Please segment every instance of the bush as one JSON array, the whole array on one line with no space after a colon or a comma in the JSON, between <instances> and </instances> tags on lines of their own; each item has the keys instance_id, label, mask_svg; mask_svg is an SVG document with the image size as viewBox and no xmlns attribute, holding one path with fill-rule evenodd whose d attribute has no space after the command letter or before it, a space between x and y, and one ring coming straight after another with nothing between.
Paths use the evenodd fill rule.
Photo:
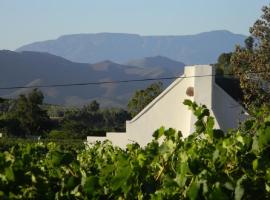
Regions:
<instances>
[{"instance_id":1,"label":"bush","mask_svg":"<svg viewBox=\"0 0 270 200\"><path fill-rule=\"evenodd\" d=\"M49 139L68 139L72 138L72 135L64 131L60 130L53 130L51 131L50 131L47 137Z\"/></svg>"},{"instance_id":2,"label":"bush","mask_svg":"<svg viewBox=\"0 0 270 200\"><path fill-rule=\"evenodd\" d=\"M136 144L128 144L125 150L112 146L110 142L99 143L81 149L75 146L65 149L68 143L53 143L49 142L21 143L14 145L0 153L0 198L5 199L91 199L237 199L270 199L270 110L266 107L254 112L252 117L240 126L238 130L233 130L225 134L222 130L214 129L214 119L207 108L187 100L183 102L193 111L197 118L195 125L195 132L186 138L182 138L182 134L172 129L165 130L163 126L153 134L153 141L143 148Z\"/></svg>"}]
</instances>

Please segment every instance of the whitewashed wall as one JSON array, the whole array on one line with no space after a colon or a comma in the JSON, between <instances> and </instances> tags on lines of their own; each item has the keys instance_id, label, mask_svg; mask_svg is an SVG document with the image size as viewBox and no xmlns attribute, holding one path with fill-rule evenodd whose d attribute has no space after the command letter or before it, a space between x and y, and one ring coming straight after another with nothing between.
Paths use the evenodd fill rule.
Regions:
<instances>
[{"instance_id":1,"label":"whitewashed wall","mask_svg":"<svg viewBox=\"0 0 270 200\"><path fill-rule=\"evenodd\" d=\"M213 98L212 111L215 117L216 121L216 122L222 130L226 131L229 129L238 127L239 123L247 118L248 116L246 112L243 107L230 96L220 87L218 85L214 84L213 91Z\"/></svg>"},{"instance_id":2,"label":"whitewashed wall","mask_svg":"<svg viewBox=\"0 0 270 200\"><path fill-rule=\"evenodd\" d=\"M214 83L213 68L208 65L199 65L195 66L187 66L182 77L176 80L137 115L131 120L126 122L126 133L107 133L107 137L87 137L88 142L102 141L105 139L109 139L116 145L124 148L127 143L136 142L143 146L151 141L153 132L163 126L166 128L173 128L181 131L184 136L185 137L192 133L194 129L194 123L196 119L188 108L183 103L184 99L189 99L198 103L206 105L210 109L212 116L217 117L216 124L216 128L220 127L226 129L236 127L238 121L241 113L242 107L231 109L230 110L228 105L237 104L230 96ZM188 87L194 87L194 97L187 96L186 91Z\"/></svg>"}]
</instances>

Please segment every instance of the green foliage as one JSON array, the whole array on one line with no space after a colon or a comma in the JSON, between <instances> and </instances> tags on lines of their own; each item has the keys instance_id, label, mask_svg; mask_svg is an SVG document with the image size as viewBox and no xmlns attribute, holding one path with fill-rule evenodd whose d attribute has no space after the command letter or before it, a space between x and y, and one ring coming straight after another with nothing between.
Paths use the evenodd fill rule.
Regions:
<instances>
[{"instance_id":1,"label":"green foliage","mask_svg":"<svg viewBox=\"0 0 270 200\"><path fill-rule=\"evenodd\" d=\"M217 63L215 65L216 69L216 73L217 75L232 74L233 71L233 67L232 67L230 59L231 59L232 55L232 53L222 53L219 57Z\"/></svg>"},{"instance_id":2,"label":"green foliage","mask_svg":"<svg viewBox=\"0 0 270 200\"><path fill-rule=\"evenodd\" d=\"M100 108L99 103L95 100L93 101L89 104L83 108L86 112L97 112Z\"/></svg>"},{"instance_id":3,"label":"green foliage","mask_svg":"<svg viewBox=\"0 0 270 200\"><path fill-rule=\"evenodd\" d=\"M46 112L39 107L41 106L43 102L43 98L44 98L42 93L36 89L33 90L33 91L26 96L24 95L20 95L16 102L14 110L11 113L12 118L14 118L18 120L23 131L25 135L41 135L46 128L46 122L50 121L49 120L49 119Z\"/></svg>"},{"instance_id":4,"label":"green foliage","mask_svg":"<svg viewBox=\"0 0 270 200\"><path fill-rule=\"evenodd\" d=\"M85 106L81 109L71 110L65 113L63 118L60 123L60 129L64 132L69 135L73 135L73 137L82 138L86 138L86 136L94 135L97 136L104 136L107 131L125 131L125 121L131 118L128 112L122 109L117 109L113 108L107 109L99 109L99 105L95 100L88 105Z\"/></svg>"},{"instance_id":5,"label":"green foliage","mask_svg":"<svg viewBox=\"0 0 270 200\"><path fill-rule=\"evenodd\" d=\"M220 76L215 79L226 74L231 74L235 78L237 78L240 82L241 89L243 94L243 97L241 101L248 110L254 106L259 107L263 104L267 104L270 105L270 83L269 85L270 77L270 10L270 6L264 6L262 9L263 14L253 25L250 29L250 36L246 38L244 47L236 46L235 52L228 53L224 53L219 56L218 61L214 66L216 67L216 74Z\"/></svg>"},{"instance_id":6,"label":"green foliage","mask_svg":"<svg viewBox=\"0 0 270 200\"><path fill-rule=\"evenodd\" d=\"M14 102L13 100L0 98L0 115L6 114L11 108Z\"/></svg>"},{"instance_id":7,"label":"green foliage","mask_svg":"<svg viewBox=\"0 0 270 200\"><path fill-rule=\"evenodd\" d=\"M78 109L78 111L74 111L65 113L65 116L61 122L61 129L65 132L70 135L74 135L74 137L84 138L88 135L95 135L96 131L98 134L101 130L104 134L105 132L102 126L103 124L103 117L101 113L99 112L92 112L91 110L85 109L86 107L82 108L84 109Z\"/></svg>"},{"instance_id":8,"label":"green foliage","mask_svg":"<svg viewBox=\"0 0 270 200\"><path fill-rule=\"evenodd\" d=\"M99 143L82 148L74 147L66 149L61 144L41 142L35 143L20 143L13 145L0 152L0 195L2 199L238 199L270 199L270 193L270 109L266 107L254 111L251 118L242 124L237 130L233 130L225 134L220 130L214 129L214 120L205 106L200 106L187 99L184 104L188 106L197 118L195 125L195 132L186 138L182 138L181 132L162 127L153 134L153 141L143 148L136 144L128 144L125 150L112 146L110 142Z\"/></svg>"},{"instance_id":9,"label":"green foliage","mask_svg":"<svg viewBox=\"0 0 270 200\"><path fill-rule=\"evenodd\" d=\"M130 114L126 111L122 109L112 108L100 109L99 105L97 101L93 101L81 108L71 107L67 107L56 105L43 104L43 96L41 92L42 91L34 90L27 95L21 95L17 100L11 100L1 99L0 106L0 133L4 133L11 137L21 137L37 135L42 135L43 138L57 139L70 138L85 139L88 135L104 136L107 131L125 131L125 121L130 119Z\"/></svg>"},{"instance_id":10,"label":"green foliage","mask_svg":"<svg viewBox=\"0 0 270 200\"><path fill-rule=\"evenodd\" d=\"M158 82L152 84L145 89L136 91L135 93L128 103L128 110L131 114L133 118L136 114L137 114L146 106L155 98L162 92L162 82Z\"/></svg>"},{"instance_id":11,"label":"green foliage","mask_svg":"<svg viewBox=\"0 0 270 200\"><path fill-rule=\"evenodd\" d=\"M250 36L249 37L245 39L245 48L250 51L252 51L254 47L254 38Z\"/></svg>"},{"instance_id":12,"label":"green foliage","mask_svg":"<svg viewBox=\"0 0 270 200\"><path fill-rule=\"evenodd\" d=\"M71 138L74 136L64 131L60 130L53 130L49 132L47 136L48 138L53 139L66 139Z\"/></svg>"},{"instance_id":13,"label":"green foliage","mask_svg":"<svg viewBox=\"0 0 270 200\"><path fill-rule=\"evenodd\" d=\"M40 107L45 110L46 110L49 117L52 118L56 119L60 119L64 117L65 111L66 113L68 109L69 108L64 106L58 105L52 105L48 104L44 104Z\"/></svg>"},{"instance_id":14,"label":"green foliage","mask_svg":"<svg viewBox=\"0 0 270 200\"><path fill-rule=\"evenodd\" d=\"M101 111L103 118L103 124L102 126L108 131L125 131L125 122L131 118L130 114L125 110L123 109L112 108L110 109L104 109Z\"/></svg>"},{"instance_id":15,"label":"green foliage","mask_svg":"<svg viewBox=\"0 0 270 200\"><path fill-rule=\"evenodd\" d=\"M29 135L29 136L36 135L42 135L50 129L50 121L48 116L45 110L41 109L40 105L41 106L43 102L43 95L41 91L35 89L27 95L20 95L18 99L14 100L13 104L8 106L8 112L3 113L1 118L2 124L0 128L6 132L10 135L23 137Z\"/></svg>"},{"instance_id":16,"label":"green foliage","mask_svg":"<svg viewBox=\"0 0 270 200\"><path fill-rule=\"evenodd\" d=\"M231 63L234 68L234 73L240 78L241 87L243 90L245 103L247 107L252 106L259 106L263 104L269 104L270 100L270 86L269 82L270 78L270 53L269 55L270 47L270 6L266 6L262 8L263 14L260 19L258 19L250 29L251 36L246 39L245 43L245 47L236 46L237 47L231 59Z\"/></svg>"}]
</instances>

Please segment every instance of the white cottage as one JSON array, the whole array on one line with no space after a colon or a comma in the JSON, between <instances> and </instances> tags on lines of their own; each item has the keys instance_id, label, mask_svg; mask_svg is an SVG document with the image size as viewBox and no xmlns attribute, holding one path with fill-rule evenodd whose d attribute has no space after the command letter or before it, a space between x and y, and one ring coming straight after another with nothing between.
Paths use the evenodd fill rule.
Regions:
<instances>
[{"instance_id":1,"label":"white cottage","mask_svg":"<svg viewBox=\"0 0 270 200\"><path fill-rule=\"evenodd\" d=\"M87 137L87 142L92 143L98 141L111 140L113 144L124 148L129 143L136 142L143 146L144 146L151 141L153 132L163 126L166 128L173 128L182 132L184 137L185 137L192 133L194 128L194 123L196 119L188 108L183 103L184 99L189 99L198 103L206 105L216 120L215 124L215 128L219 128L225 131L230 128L234 128L238 126L239 122L246 118L243 107L237 102L219 86L214 82L214 68L209 65L198 65L194 66L186 66L183 75L175 81L138 114L131 120L126 122L126 132L122 133L107 133L105 137Z\"/></svg>"}]
</instances>

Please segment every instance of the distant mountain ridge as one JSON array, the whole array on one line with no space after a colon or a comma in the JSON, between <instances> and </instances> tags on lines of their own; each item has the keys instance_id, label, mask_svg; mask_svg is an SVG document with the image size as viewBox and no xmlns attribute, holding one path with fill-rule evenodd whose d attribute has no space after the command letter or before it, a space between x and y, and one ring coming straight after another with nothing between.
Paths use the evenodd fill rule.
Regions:
<instances>
[{"instance_id":1,"label":"distant mountain ridge","mask_svg":"<svg viewBox=\"0 0 270 200\"><path fill-rule=\"evenodd\" d=\"M179 74L183 73L184 64L176 62L174 68L168 69L164 66L169 66L172 61L165 62L158 68L147 65L140 67L118 64L108 60L93 64L76 63L57 56L46 53L34 52L17 52L2 50L0 53L0 83L1 87L20 86L28 86L43 85L92 82L96 82L116 80L124 80L137 79L154 78L170 76L175 76L175 73ZM144 88L152 82L135 82L137 83L115 84L91 85L87 86L61 87L42 88L47 103L67 105L82 105L93 100L98 100L102 106L110 106L125 107L129 99L135 90ZM15 97L21 93L29 91L28 89L16 89L14 90L0 90L0 97ZM165 86L171 82L167 81ZM156 58L152 58L153 63ZM162 60L168 60L167 58L163 58ZM157 56L156 60L160 60Z\"/></svg>"},{"instance_id":2,"label":"distant mountain ridge","mask_svg":"<svg viewBox=\"0 0 270 200\"><path fill-rule=\"evenodd\" d=\"M58 39L52 40L37 42L20 47L15 51L30 51L45 52L62 57L75 62L86 63L93 63L100 62L104 60L109 60L120 63L125 63L131 60L139 59L145 57L164 56L171 59L189 64L206 64L215 63L218 57L222 53L232 51L237 43L243 46L246 36L229 32L224 30L214 31L206 32L194 35L178 36L142 36L134 34L114 33L81 34L60 36Z\"/></svg>"},{"instance_id":3,"label":"distant mountain ridge","mask_svg":"<svg viewBox=\"0 0 270 200\"><path fill-rule=\"evenodd\" d=\"M147 57L140 59L132 60L125 63L123 64L130 66L142 67L147 68L153 68L171 72L174 74L178 75L179 71L179 66L183 67L185 64L181 62L175 61L166 57L162 56L156 56L154 57Z\"/></svg>"}]
</instances>

